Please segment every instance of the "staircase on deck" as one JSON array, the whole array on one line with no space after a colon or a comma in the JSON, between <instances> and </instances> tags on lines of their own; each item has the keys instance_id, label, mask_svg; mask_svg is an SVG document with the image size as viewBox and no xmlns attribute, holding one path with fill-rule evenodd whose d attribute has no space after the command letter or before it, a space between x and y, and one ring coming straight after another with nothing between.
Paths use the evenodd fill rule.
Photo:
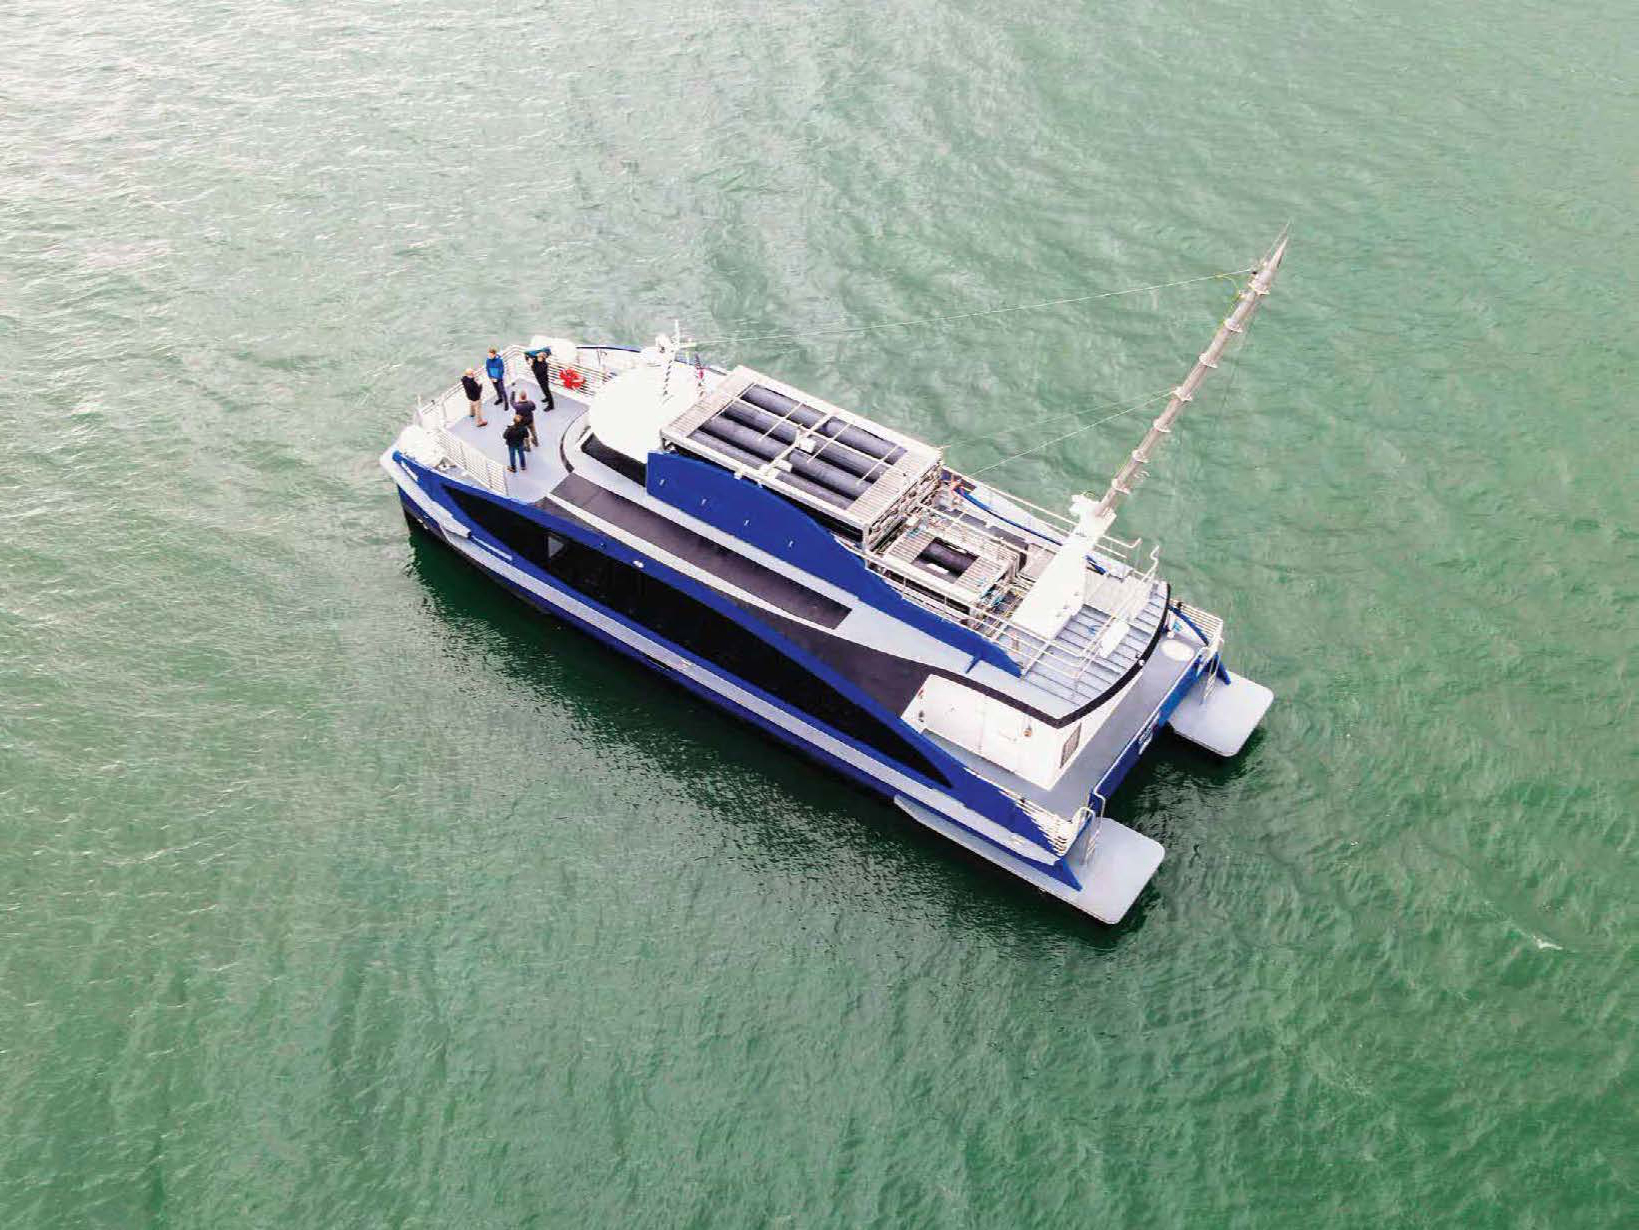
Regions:
<instances>
[{"instance_id":1,"label":"staircase on deck","mask_svg":"<svg viewBox=\"0 0 1639 1230\"><path fill-rule=\"evenodd\" d=\"M1079 703L1098 697L1118 682L1137 661L1152 639L1156 628L1164 617L1168 591L1165 585L1153 584L1142 607L1124 616L1131 627L1108 656L1098 654L1095 647L1110 623L1110 614L1085 604L1050 643L1014 625L1008 632L1008 652L1023 664L1029 664L1022 678L1061 698Z\"/></svg>"}]
</instances>

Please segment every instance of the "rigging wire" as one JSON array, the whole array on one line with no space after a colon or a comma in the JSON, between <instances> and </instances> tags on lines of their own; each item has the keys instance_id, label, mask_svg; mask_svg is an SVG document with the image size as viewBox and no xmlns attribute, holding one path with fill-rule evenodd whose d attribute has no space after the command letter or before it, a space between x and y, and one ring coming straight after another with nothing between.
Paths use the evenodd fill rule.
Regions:
<instances>
[{"instance_id":1,"label":"rigging wire","mask_svg":"<svg viewBox=\"0 0 1639 1230\"><path fill-rule=\"evenodd\" d=\"M922 318L890 321L858 326L842 326L809 330L801 333L738 335L691 342L691 346L711 346L735 343L778 341L800 341L815 337L860 334L884 329L936 324L968 319L1075 304L1176 287L1211 280L1238 277L1254 271L1255 267L1221 272L1151 285L1052 300Z\"/></svg>"},{"instance_id":2,"label":"rigging wire","mask_svg":"<svg viewBox=\"0 0 1639 1230\"><path fill-rule=\"evenodd\" d=\"M1221 418L1227 406L1240 371L1240 352L1245 348L1251 329L1256 323L1255 314L1245 325L1231 353L1227 356L1230 361L1230 370L1228 379L1218 403L1214 417Z\"/></svg>"},{"instance_id":3,"label":"rigging wire","mask_svg":"<svg viewBox=\"0 0 1639 1230\"><path fill-rule=\"evenodd\" d=\"M1128 400L1124 399L1055 415L1019 422L995 432L979 436L966 438L940 446L948 450L974 443L992 440L1017 432L1038 427L1069 418L1076 418L1106 410L1113 410L1123 407L1130 409ZM1171 393L1169 388L1150 395L1142 405L1164 393Z\"/></svg>"},{"instance_id":4,"label":"rigging wire","mask_svg":"<svg viewBox=\"0 0 1639 1230\"><path fill-rule=\"evenodd\" d=\"M1095 422L1077 428L1034 447L1001 459L985 467L971 472L968 477L976 477L1016 459L1036 453L1055 444L1112 421L1172 394L1174 389L1163 390ZM1245 344L1255 320L1247 322L1233 349L1226 357L1230 363L1229 378L1219 398L1218 409L1220 414L1227 404L1240 370L1239 355ZM1005 431L986 437L978 437L959 443L969 443L1002 435ZM1092 413L1105 408L1101 406L1075 413ZM1017 430L1017 426L1006 431Z\"/></svg>"},{"instance_id":5,"label":"rigging wire","mask_svg":"<svg viewBox=\"0 0 1639 1230\"><path fill-rule=\"evenodd\" d=\"M1062 441L1071 438L1170 396L1173 392L1169 389L1152 395L1113 414L1089 424L1083 425L1034 447L1011 455L982 468L970 472L967 477L976 477L1011 461L1031 455Z\"/></svg>"}]
</instances>

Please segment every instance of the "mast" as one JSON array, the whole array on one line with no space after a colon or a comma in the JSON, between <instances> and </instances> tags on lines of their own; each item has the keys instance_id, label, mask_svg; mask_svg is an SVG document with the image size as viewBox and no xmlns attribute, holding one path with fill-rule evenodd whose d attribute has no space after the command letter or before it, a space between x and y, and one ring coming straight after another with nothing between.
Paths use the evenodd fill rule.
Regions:
<instances>
[{"instance_id":1,"label":"mast","mask_svg":"<svg viewBox=\"0 0 1639 1230\"><path fill-rule=\"evenodd\" d=\"M1248 285L1240 292L1236 306L1222 324L1182 384L1175 389L1169 401L1144 438L1113 478L1098 504L1090 507L1084 496L1075 501L1083 511L1082 527L1095 537L1107 531L1114 519L1117 506L1142 480L1155 449L1161 444L1210 371L1217 367L1218 361L1232 336L1244 333L1246 326L1269 291L1289 242L1288 231L1284 229L1273 247L1260 263Z\"/></svg>"},{"instance_id":2,"label":"mast","mask_svg":"<svg viewBox=\"0 0 1639 1230\"><path fill-rule=\"evenodd\" d=\"M1196 392L1208 372L1215 368L1232 335L1241 334L1270 288L1288 244L1288 234L1283 229L1274 246L1255 269L1254 275L1183 383L1178 386L1137 449L1132 452L1096 505L1089 494L1073 496L1070 506L1077 519L1075 525L1012 614L1011 621L1046 641L1053 640L1084 602L1088 572L1087 555L1113 524L1118 504L1139 483L1154 452ZM1109 629L1125 626L1125 619L1111 619Z\"/></svg>"}]
</instances>

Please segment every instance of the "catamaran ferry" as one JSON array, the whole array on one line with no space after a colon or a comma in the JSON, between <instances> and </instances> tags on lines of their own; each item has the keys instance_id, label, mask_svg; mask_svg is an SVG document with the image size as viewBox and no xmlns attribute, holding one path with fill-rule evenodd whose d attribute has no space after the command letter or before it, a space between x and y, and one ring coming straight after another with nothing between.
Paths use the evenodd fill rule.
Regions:
<instances>
[{"instance_id":1,"label":"catamaran ferry","mask_svg":"<svg viewBox=\"0 0 1639 1230\"><path fill-rule=\"evenodd\" d=\"M643 349L542 338L500 353L506 389L536 390L538 443L512 471L499 412L481 427L460 384L418 409L380 461L397 486L407 520L539 610L580 629L889 799L909 817L1104 923L1120 921L1163 860L1162 845L1107 815L1112 793L1163 727L1224 757L1237 754L1268 708L1273 693L1224 666L1224 621L1177 595L1159 571L1157 552L1110 534L1115 514L1204 378L1267 295L1287 246L1284 236L1252 273L1227 320L1100 498L1076 496L1067 519L951 468L940 450L752 368L708 366L664 334Z\"/></svg>"}]
</instances>

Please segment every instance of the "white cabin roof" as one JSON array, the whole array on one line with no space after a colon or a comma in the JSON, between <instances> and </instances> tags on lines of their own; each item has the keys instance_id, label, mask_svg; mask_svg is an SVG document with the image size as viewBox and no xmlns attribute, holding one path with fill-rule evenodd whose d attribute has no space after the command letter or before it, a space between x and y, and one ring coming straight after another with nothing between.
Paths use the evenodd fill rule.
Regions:
<instances>
[{"instance_id":1,"label":"white cabin roof","mask_svg":"<svg viewBox=\"0 0 1639 1230\"><path fill-rule=\"evenodd\" d=\"M619 453L640 462L661 445L661 429L697 402L702 395L702 371L694 366L662 360L642 363L607 380L590 401L590 426L599 441ZM708 369L703 371L704 389L709 392L724 377Z\"/></svg>"}]
</instances>

